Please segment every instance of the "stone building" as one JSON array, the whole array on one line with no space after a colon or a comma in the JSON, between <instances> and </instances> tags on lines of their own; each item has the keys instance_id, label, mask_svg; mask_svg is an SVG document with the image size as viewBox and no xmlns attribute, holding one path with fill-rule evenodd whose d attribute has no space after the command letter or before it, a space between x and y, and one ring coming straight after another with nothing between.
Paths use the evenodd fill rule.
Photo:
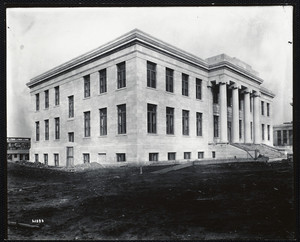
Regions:
<instances>
[{"instance_id":1,"label":"stone building","mask_svg":"<svg viewBox=\"0 0 300 242\"><path fill-rule=\"evenodd\" d=\"M155 38L136 29L98 48L69 61L34 78L27 84L30 89L32 100L32 145L30 153L34 160L46 163L50 165L70 166L87 162L98 162L103 164L146 163L161 161L238 157L245 157L249 155L242 147L248 144L258 144L273 145L272 114L272 102L274 94L260 85L264 82L249 65L236 58L232 58L223 54L206 59L202 59Z\"/></svg>"},{"instance_id":2,"label":"stone building","mask_svg":"<svg viewBox=\"0 0 300 242\"><path fill-rule=\"evenodd\" d=\"M24 160L29 160L30 140L30 138L18 137L8 137L7 140L7 160L10 161L14 161L12 162Z\"/></svg>"},{"instance_id":3,"label":"stone building","mask_svg":"<svg viewBox=\"0 0 300 242\"><path fill-rule=\"evenodd\" d=\"M293 145L293 126L292 122L288 122L278 125L274 125L273 132L274 142L274 146L284 147L292 147Z\"/></svg>"}]
</instances>

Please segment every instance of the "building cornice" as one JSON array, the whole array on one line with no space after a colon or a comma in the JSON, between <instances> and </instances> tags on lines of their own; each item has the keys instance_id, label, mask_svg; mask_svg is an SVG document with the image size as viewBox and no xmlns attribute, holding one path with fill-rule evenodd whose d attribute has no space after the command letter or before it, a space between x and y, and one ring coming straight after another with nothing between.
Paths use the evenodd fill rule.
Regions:
<instances>
[{"instance_id":1,"label":"building cornice","mask_svg":"<svg viewBox=\"0 0 300 242\"><path fill-rule=\"evenodd\" d=\"M214 71L219 68L228 68L245 76L257 84L261 84L263 80L238 66L231 63L227 61L218 62L218 63L209 65L207 61L200 58L194 55L169 44L158 39L152 36L137 29L135 29L117 38L95 49L77 57L54 68L46 72L31 79L26 85L30 88L49 79L67 72L73 69L78 67L109 54L129 46L139 43L143 45L159 51L166 54L198 67L208 72Z\"/></svg>"},{"instance_id":2,"label":"building cornice","mask_svg":"<svg viewBox=\"0 0 300 242\"><path fill-rule=\"evenodd\" d=\"M275 97L275 94L269 90L263 87L260 87L260 91L262 94L270 97L273 98Z\"/></svg>"}]
</instances>

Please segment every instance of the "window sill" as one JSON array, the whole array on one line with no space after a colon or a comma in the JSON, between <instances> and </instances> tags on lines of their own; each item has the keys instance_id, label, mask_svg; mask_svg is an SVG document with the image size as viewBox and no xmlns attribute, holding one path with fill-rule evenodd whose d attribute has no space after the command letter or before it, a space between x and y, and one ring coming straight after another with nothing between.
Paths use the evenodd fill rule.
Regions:
<instances>
[{"instance_id":1,"label":"window sill","mask_svg":"<svg viewBox=\"0 0 300 242\"><path fill-rule=\"evenodd\" d=\"M107 90L106 92L100 93L99 92L98 96L102 96L107 94Z\"/></svg>"},{"instance_id":2,"label":"window sill","mask_svg":"<svg viewBox=\"0 0 300 242\"><path fill-rule=\"evenodd\" d=\"M166 134L167 137L176 137L176 135L174 134Z\"/></svg>"},{"instance_id":3,"label":"window sill","mask_svg":"<svg viewBox=\"0 0 300 242\"><path fill-rule=\"evenodd\" d=\"M68 118L67 121L67 122L70 121L74 121L75 119L73 116L72 118Z\"/></svg>"},{"instance_id":4,"label":"window sill","mask_svg":"<svg viewBox=\"0 0 300 242\"><path fill-rule=\"evenodd\" d=\"M118 88L114 91L121 91L127 89L127 87L121 87L123 88Z\"/></svg>"},{"instance_id":5,"label":"window sill","mask_svg":"<svg viewBox=\"0 0 300 242\"><path fill-rule=\"evenodd\" d=\"M165 93L171 95L175 95L174 90L173 92L165 91Z\"/></svg>"},{"instance_id":6,"label":"window sill","mask_svg":"<svg viewBox=\"0 0 300 242\"><path fill-rule=\"evenodd\" d=\"M116 134L116 137L121 136L127 136L127 133L123 134Z\"/></svg>"},{"instance_id":7,"label":"window sill","mask_svg":"<svg viewBox=\"0 0 300 242\"><path fill-rule=\"evenodd\" d=\"M158 91L158 89L156 88L146 86L146 89Z\"/></svg>"},{"instance_id":8,"label":"window sill","mask_svg":"<svg viewBox=\"0 0 300 242\"><path fill-rule=\"evenodd\" d=\"M189 138L190 138L190 135L182 135L182 137Z\"/></svg>"},{"instance_id":9,"label":"window sill","mask_svg":"<svg viewBox=\"0 0 300 242\"><path fill-rule=\"evenodd\" d=\"M158 134L156 133L147 133L147 135L152 136L158 136Z\"/></svg>"},{"instance_id":10,"label":"window sill","mask_svg":"<svg viewBox=\"0 0 300 242\"><path fill-rule=\"evenodd\" d=\"M84 97L83 100L86 100L91 99L91 96L87 97Z\"/></svg>"},{"instance_id":11,"label":"window sill","mask_svg":"<svg viewBox=\"0 0 300 242\"><path fill-rule=\"evenodd\" d=\"M91 139L90 135L89 137L83 137L83 139Z\"/></svg>"},{"instance_id":12,"label":"window sill","mask_svg":"<svg viewBox=\"0 0 300 242\"><path fill-rule=\"evenodd\" d=\"M61 141L59 140L61 139L55 139L52 141L57 142Z\"/></svg>"},{"instance_id":13,"label":"window sill","mask_svg":"<svg viewBox=\"0 0 300 242\"><path fill-rule=\"evenodd\" d=\"M48 108L44 108L44 110L49 110L49 106Z\"/></svg>"},{"instance_id":14,"label":"window sill","mask_svg":"<svg viewBox=\"0 0 300 242\"><path fill-rule=\"evenodd\" d=\"M185 98L191 99L190 96L182 95L181 96Z\"/></svg>"},{"instance_id":15,"label":"window sill","mask_svg":"<svg viewBox=\"0 0 300 242\"><path fill-rule=\"evenodd\" d=\"M107 138L107 135L99 135L98 138Z\"/></svg>"},{"instance_id":16,"label":"window sill","mask_svg":"<svg viewBox=\"0 0 300 242\"><path fill-rule=\"evenodd\" d=\"M54 108L60 107L59 103L58 105L55 105Z\"/></svg>"}]
</instances>

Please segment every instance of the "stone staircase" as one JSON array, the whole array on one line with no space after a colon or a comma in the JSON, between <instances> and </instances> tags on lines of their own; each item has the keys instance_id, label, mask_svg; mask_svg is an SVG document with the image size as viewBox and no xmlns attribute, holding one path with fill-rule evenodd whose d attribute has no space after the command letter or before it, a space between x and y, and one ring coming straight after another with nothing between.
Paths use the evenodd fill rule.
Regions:
<instances>
[{"instance_id":1,"label":"stone staircase","mask_svg":"<svg viewBox=\"0 0 300 242\"><path fill-rule=\"evenodd\" d=\"M271 146L270 146L263 144L255 144L237 143L233 143L235 144L230 144L232 145L239 148L244 150L250 153L254 153L256 149L261 155L271 158L269 159L280 158L284 158L285 155L277 149Z\"/></svg>"}]
</instances>

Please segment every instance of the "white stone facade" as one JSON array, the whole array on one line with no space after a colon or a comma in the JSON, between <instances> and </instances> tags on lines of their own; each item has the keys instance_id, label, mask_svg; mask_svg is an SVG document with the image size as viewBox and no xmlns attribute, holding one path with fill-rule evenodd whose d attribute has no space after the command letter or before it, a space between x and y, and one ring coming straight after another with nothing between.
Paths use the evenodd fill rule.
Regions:
<instances>
[{"instance_id":1,"label":"white stone facade","mask_svg":"<svg viewBox=\"0 0 300 242\"><path fill-rule=\"evenodd\" d=\"M168 152L176 153L175 160L183 160L188 159L188 153L184 158L184 152L190 152L190 159L199 159L203 153L203 158L212 158L214 151L216 158L224 157L224 153L216 151L215 144L220 143L227 144L231 142L238 143L263 143L273 145L272 116L272 100L275 96L271 92L261 87L262 81L251 67L235 58L221 55L204 60L167 44L139 30L134 30L101 47L49 71L31 80L27 85L31 89L32 103L32 131L30 157L33 162L38 154L38 160L43 163L45 158L49 165L54 165L58 156L58 166L83 164L84 160L84 154L89 154L89 162L97 162L105 164L149 163L149 153L156 153L158 161L168 161ZM126 134L118 134L118 105L126 104ZM155 133L149 133L147 129L148 118L146 109L148 104L156 105ZM166 107L174 108L174 134L166 134ZM155 88L147 87L147 61L155 64ZM118 72L117 65L124 62L126 67L126 87L118 88ZM100 135L100 115L98 111L105 107L107 111L107 135ZM173 92L166 91L166 68L173 69ZM100 93L99 71L106 69L107 89L105 93ZM84 112L90 112L90 137L84 137ZM183 110L189 111L188 122L189 135L183 135ZM90 97L84 98L84 76L90 76ZM188 96L182 95L182 74L188 75ZM197 112L202 114L202 135L197 135L196 116ZM69 118L69 96L74 96L74 117ZM201 80L201 99L196 99L196 79ZM218 117L218 137L214 137L214 115ZM59 138L55 139L55 118L59 118ZM73 159L67 160L67 147L73 147ZM49 107L45 108L45 90L49 90ZM213 90L219 91L217 98L219 104L213 104ZM125 154L126 162L117 162L117 154ZM59 104L55 103L55 87L59 87ZM36 140L36 122L39 122L39 141ZM232 93L232 105L228 105L227 97L228 93ZM39 110L36 112L36 94L39 94ZM74 132L74 141L70 142L68 133ZM47 132L45 126L45 120L49 120L49 128ZM262 115L261 106L264 101L264 114ZM264 124L264 141L262 134L262 124ZM46 141L45 132L49 133L49 137ZM241 154L238 150L233 156ZM228 149L230 153L236 149ZM228 126L231 121L231 130Z\"/></svg>"}]
</instances>

